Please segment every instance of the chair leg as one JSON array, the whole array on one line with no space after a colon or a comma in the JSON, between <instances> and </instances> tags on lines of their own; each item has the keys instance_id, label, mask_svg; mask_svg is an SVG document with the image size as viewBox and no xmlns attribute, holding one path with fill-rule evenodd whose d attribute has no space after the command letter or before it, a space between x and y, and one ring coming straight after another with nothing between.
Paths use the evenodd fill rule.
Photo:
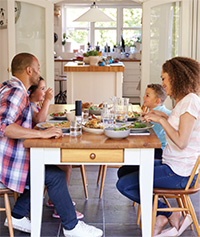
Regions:
<instances>
[{"instance_id":1,"label":"chair leg","mask_svg":"<svg viewBox=\"0 0 200 237\"><path fill-rule=\"evenodd\" d=\"M137 217L136 223L138 226L140 222L141 208L140 204L138 204L138 208Z\"/></svg>"},{"instance_id":2,"label":"chair leg","mask_svg":"<svg viewBox=\"0 0 200 237\"><path fill-rule=\"evenodd\" d=\"M14 201L16 202L18 197L18 193L16 192L13 193Z\"/></svg>"},{"instance_id":3,"label":"chair leg","mask_svg":"<svg viewBox=\"0 0 200 237\"><path fill-rule=\"evenodd\" d=\"M102 174L101 183L99 197L100 199L102 196L103 190L105 179L107 169L107 165L103 165L103 170Z\"/></svg>"},{"instance_id":4,"label":"chair leg","mask_svg":"<svg viewBox=\"0 0 200 237\"><path fill-rule=\"evenodd\" d=\"M14 237L14 235L12 223L11 214L11 210L9 200L8 194L6 193L4 194L4 198L6 213L8 224L9 231L10 235L10 237Z\"/></svg>"},{"instance_id":5,"label":"chair leg","mask_svg":"<svg viewBox=\"0 0 200 237\"><path fill-rule=\"evenodd\" d=\"M158 202L158 196L156 193L154 196L153 208L152 211L152 235L153 237L155 223L156 219L157 210Z\"/></svg>"},{"instance_id":6,"label":"chair leg","mask_svg":"<svg viewBox=\"0 0 200 237\"><path fill-rule=\"evenodd\" d=\"M188 206L184 195L181 195L181 197L182 203L185 208L190 208ZM190 227L191 230L193 230L193 224L191 224ZM187 210L186 213L190 214L189 210L188 212Z\"/></svg>"},{"instance_id":7,"label":"chair leg","mask_svg":"<svg viewBox=\"0 0 200 237\"><path fill-rule=\"evenodd\" d=\"M100 178L102 173L103 165L100 165L99 170L97 181L97 185L99 185Z\"/></svg>"},{"instance_id":8,"label":"chair leg","mask_svg":"<svg viewBox=\"0 0 200 237\"><path fill-rule=\"evenodd\" d=\"M82 178L84 189L85 194L85 198L88 199L88 194L87 185L87 181L86 172L85 165L80 165L81 172Z\"/></svg>"},{"instance_id":9,"label":"chair leg","mask_svg":"<svg viewBox=\"0 0 200 237\"><path fill-rule=\"evenodd\" d=\"M136 202L133 201L133 206L135 206Z\"/></svg>"},{"instance_id":10,"label":"chair leg","mask_svg":"<svg viewBox=\"0 0 200 237\"><path fill-rule=\"evenodd\" d=\"M200 229L198 221L195 213L194 208L190 199L188 195L185 195L185 198L188 205L191 216L193 220L194 225L196 229L198 236L200 236Z\"/></svg>"}]
</instances>

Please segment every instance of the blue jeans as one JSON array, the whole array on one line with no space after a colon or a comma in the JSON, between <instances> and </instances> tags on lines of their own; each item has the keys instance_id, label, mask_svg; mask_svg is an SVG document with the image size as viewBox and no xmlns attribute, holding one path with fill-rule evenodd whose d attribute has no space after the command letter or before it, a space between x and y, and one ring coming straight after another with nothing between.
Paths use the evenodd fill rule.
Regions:
<instances>
[{"instance_id":1,"label":"blue jeans","mask_svg":"<svg viewBox=\"0 0 200 237\"><path fill-rule=\"evenodd\" d=\"M176 189L181 189L185 188L186 185L190 176L186 177L178 176L180 175L175 174L169 166L165 164L164 163L163 165L161 160L155 160L154 163L154 174L153 187L157 188ZM117 185L117 189L124 195L133 201L140 203L139 184L139 170L138 166L122 166L118 171L118 175L119 179L116 185ZM167 217L167 218L173 213L169 212L158 212L157 215L163 215ZM158 203L158 208L165 208L168 206L167 205L159 200ZM194 185L196 178L196 174L195 177L192 182L191 187Z\"/></svg>"},{"instance_id":2,"label":"blue jeans","mask_svg":"<svg viewBox=\"0 0 200 237\"><path fill-rule=\"evenodd\" d=\"M69 194L64 171L63 171L56 166L50 165L46 166L45 167L45 184L47 187L48 194L52 202L55 206L57 213L60 215L63 226L65 229L70 230L74 228L78 222L73 204L71 198ZM28 215L30 211L30 190L25 189L23 194L21 194L14 206L12 213L14 213L24 217L24 216L28 216ZM30 185L30 175L28 175L27 180L27 185Z\"/></svg>"}]
</instances>

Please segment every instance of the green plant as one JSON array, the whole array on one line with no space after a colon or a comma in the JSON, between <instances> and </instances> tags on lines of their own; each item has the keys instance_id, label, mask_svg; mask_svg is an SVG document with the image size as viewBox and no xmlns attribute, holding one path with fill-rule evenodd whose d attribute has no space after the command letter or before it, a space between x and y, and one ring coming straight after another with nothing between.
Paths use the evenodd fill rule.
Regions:
<instances>
[{"instance_id":1,"label":"green plant","mask_svg":"<svg viewBox=\"0 0 200 237\"><path fill-rule=\"evenodd\" d=\"M94 50L89 51L87 52L87 56L98 56L98 51Z\"/></svg>"},{"instance_id":2,"label":"green plant","mask_svg":"<svg viewBox=\"0 0 200 237\"><path fill-rule=\"evenodd\" d=\"M127 45L125 46L131 47L135 47L134 42L135 41L131 40L125 44Z\"/></svg>"},{"instance_id":3,"label":"green plant","mask_svg":"<svg viewBox=\"0 0 200 237\"><path fill-rule=\"evenodd\" d=\"M141 36L137 37L137 38L136 42L141 43Z\"/></svg>"},{"instance_id":4,"label":"green plant","mask_svg":"<svg viewBox=\"0 0 200 237\"><path fill-rule=\"evenodd\" d=\"M68 38L66 35L66 33L63 33L62 45L64 46L66 42L66 41Z\"/></svg>"}]
</instances>

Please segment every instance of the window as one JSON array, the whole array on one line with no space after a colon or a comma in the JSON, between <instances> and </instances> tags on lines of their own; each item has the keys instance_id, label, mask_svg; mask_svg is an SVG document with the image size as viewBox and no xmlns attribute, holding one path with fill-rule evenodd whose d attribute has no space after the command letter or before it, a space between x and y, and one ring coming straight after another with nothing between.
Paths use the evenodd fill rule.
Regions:
<instances>
[{"instance_id":1,"label":"window","mask_svg":"<svg viewBox=\"0 0 200 237\"><path fill-rule=\"evenodd\" d=\"M142 9L140 8L124 8L123 11L123 37L125 41L125 44L130 46L131 42L133 42L137 41L137 39L141 37L141 27Z\"/></svg>"},{"instance_id":2,"label":"window","mask_svg":"<svg viewBox=\"0 0 200 237\"><path fill-rule=\"evenodd\" d=\"M80 49L80 45L85 45L85 49L87 49L88 41L93 48L97 45L99 45L101 50L104 50L106 45L110 46L111 50L115 45L121 45L121 34L123 37L127 46L131 46L138 37L141 37L141 28L142 8L138 7L124 8L120 6L114 7L109 7L101 8L99 9L116 20L113 22L98 22L94 23L82 22L74 22L72 21L85 12L90 8L83 7L79 7L65 6L64 10L63 19L63 33L67 34L72 42L72 48Z\"/></svg>"}]
</instances>

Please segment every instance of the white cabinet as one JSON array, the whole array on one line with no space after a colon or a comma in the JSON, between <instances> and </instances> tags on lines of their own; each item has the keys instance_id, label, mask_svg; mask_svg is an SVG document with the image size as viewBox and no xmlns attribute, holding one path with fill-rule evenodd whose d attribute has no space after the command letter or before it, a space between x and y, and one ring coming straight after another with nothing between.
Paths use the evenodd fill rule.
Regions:
<instances>
[{"instance_id":1,"label":"white cabinet","mask_svg":"<svg viewBox=\"0 0 200 237\"><path fill-rule=\"evenodd\" d=\"M141 77L141 62L139 61L135 61L137 62L131 61L133 62L123 62L125 67L123 83L123 97L127 97L130 98L130 102L133 103L140 103L140 85L139 85Z\"/></svg>"}]
</instances>

